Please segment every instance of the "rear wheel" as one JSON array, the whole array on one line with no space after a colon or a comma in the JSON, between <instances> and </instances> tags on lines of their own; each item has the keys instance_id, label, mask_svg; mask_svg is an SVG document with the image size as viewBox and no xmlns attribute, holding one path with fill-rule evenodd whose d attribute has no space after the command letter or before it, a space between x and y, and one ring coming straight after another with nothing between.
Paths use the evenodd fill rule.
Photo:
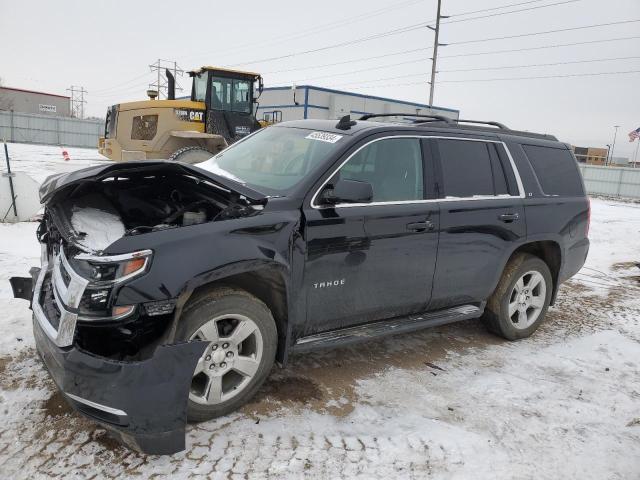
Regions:
<instances>
[{"instance_id":1,"label":"rear wheel","mask_svg":"<svg viewBox=\"0 0 640 480\"><path fill-rule=\"evenodd\" d=\"M208 344L193 373L188 402L188 420L193 421L202 421L224 415L240 407L252 397L267 377L274 363L277 344L277 333L275 323L269 309L259 300L245 291L227 288L221 288L196 299L186 307L178 331L178 338L182 340L198 340L207 342Z\"/></svg>"},{"instance_id":2,"label":"rear wheel","mask_svg":"<svg viewBox=\"0 0 640 480\"><path fill-rule=\"evenodd\" d=\"M552 279L550 271L546 263L539 258L530 254L522 253L513 257L506 266L501 279L493 295L489 298L483 319L489 330L507 339L512 340L529 337L537 329L544 319L551 299L552 289Z\"/></svg>"},{"instance_id":3,"label":"rear wheel","mask_svg":"<svg viewBox=\"0 0 640 480\"><path fill-rule=\"evenodd\" d=\"M184 147L178 150L171 155L168 160L180 162L185 163L194 164L202 162L207 160L214 156L215 154L206 149L198 146L187 146L189 147Z\"/></svg>"}]
</instances>

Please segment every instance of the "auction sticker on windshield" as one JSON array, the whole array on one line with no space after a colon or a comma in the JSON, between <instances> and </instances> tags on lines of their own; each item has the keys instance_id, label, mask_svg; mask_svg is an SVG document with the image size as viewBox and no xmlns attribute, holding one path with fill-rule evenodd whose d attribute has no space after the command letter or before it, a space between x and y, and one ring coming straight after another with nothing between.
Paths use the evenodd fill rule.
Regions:
<instances>
[{"instance_id":1,"label":"auction sticker on windshield","mask_svg":"<svg viewBox=\"0 0 640 480\"><path fill-rule=\"evenodd\" d=\"M322 141L330 143L335 143L342 138L342 135L339 135L326 132L313 132L308 135L304 138Z\"/></svg>"}]
</instances>

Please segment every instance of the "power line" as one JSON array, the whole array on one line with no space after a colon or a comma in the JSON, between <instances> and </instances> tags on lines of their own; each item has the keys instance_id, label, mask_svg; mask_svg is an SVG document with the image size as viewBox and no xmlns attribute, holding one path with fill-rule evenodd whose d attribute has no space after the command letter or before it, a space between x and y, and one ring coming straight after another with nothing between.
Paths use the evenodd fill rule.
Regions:
<instances>
[{"instance_id":1,"label":"power line","mask_svg":"<svg viewBox=\"0 0 640 480\"><path fill-rule=\"evenodd\" d=\"M515 65L502 66L461 69L439 70L438 73L461 72L497 70L507 69L540 67L564 65L610 61L634 59L640 58L640 56L628 56L626 57L604 58L584 60L558 62L550 63Z\"/></svg>"},{"instance_id":2,"label":"power line","mask_svg":"<svg viewBox=\"0 0 640 480\"><path fill-rule=\"evenodd\" d=\"M306 37L309 35L319 33L348 25L379 16L390 11L397 11L398 9L407 7L421 2L423 0L409 0L363 14L337 21L331 22L313 27L290 34L280 36L267 43L261 43L261 46L270 45ZM232 51L236 52L248 48L255 48L255 42L250 42L231 49L225 49L225 53ZM197 56L202 56L215 52L207 52L179 57L180 58L193 58Z\"/></svg>"},{"instance_id":3,"label":"power line","mask_svg":"<svg viewBox=\"0 0 640 480\"><path fill-rule=\"evenodd\" d=\"M239 63L230 65L232 67L278 60L327 50L344 46L346 46L386 37L416 30L426 28L428 22L422 22L420 23L414 24L387 31L353 40L343 42L307 50L295 52L279 56Z\"/></svg>"},{"instance_id":4,"label":"power line","mask_svg":"<svg viewBox=\"0 0 640 480\"><path fill-rule=\"evenodd\" d=\"M444 24L450 24L469 21L489 18L527 11L540 9L555 6L572 3L578 2L583 0L567 0L559 2L543 5L525 8L506 12L502 12L496 13L475 17L455 20L451 20L443 23Z\"/></svg>"},{"instance_id":5,"label":"power line","mask_svg":"<svg viewBox=\"0 0 640 480\"><path fill-rule=\"evenodd\" d=\"M382 58L421 51L429 50L432 47L420 47L422 48L411 49L398 52L361 58L325 64L315 65L304 67L298 67L286 69L267 72L263 72L263 74L267 74L282 73L303 70L321 68L332 66L348 64L369 60Z\"/></svg>"},{"instance_id":6,"label":"power line","mask_svg":"<svg viewBox=\"0 0 640 480\"><path fill-rule=\"evenodd\" d=\"M420 59L415 59L407 61L390 64L380 65L372 67L344 72L330 74L319 76L305 78L305 79L300 81L305 82L311 80L315 80L332 77L360 73L375 70L387 68L409 64L413 64L429 59L424 58Z\"/></svg>"},{"instance_id":7,"label":"power line","mask_svg":"<svg viewBox=\"0 0 640 480\"><path fill-rule=\"evenodd\" d=\"M627 57L604 58L584 60L537 64L514 65L493 67L486 67L463 69L437 70L437 73L461 72L472 71L497 70L505 69L522 68L551 66L586 63L605 61L610 61L636 59L640 58L640 56L625 56ZM416 59L392 64L388 64L356 70L306 78L300 81L304 82L344 75L354 74L374 70L389 68L409 64L414 64L427 59ZM418 74L412 74L408 76L422 75L422 73ZM403 77L391 77L394 79ZM379 79L374 81L379 81L384 79ZM354 84L363 82L353 82ZM384 78L387 80L391 78Z\"/></svg>"},{"instance_id":8,"label":"power line","mask_svg":"<svg viewBox=\"0 0 640 480\"><path fill-rule=\"evenodd\" d=\"M500 6L471 11L454 14L451 15L451 17L456 17L473 14L480 13L497 10L505 8L509 8L533 3L539 3L543 1L548 1L546 0L531 0L517 3L512 3Z\"/></svg>"},{"instance_id":9,"label":"power line","mask_svg":"<svg viewBox=\"0 0 640 480\"><path fill-rule=\"evenodd\" d=\"M365 42L394 35L410 32L427 27L429 22L421 22L372 35L355 39L312 49L295 52L283 55L244 62L231 65L232 67L278 60L327 50ZM498 37L470 40L450 43L449 45L458 45L524 37L542 35L554 33L587 29L599 27L635 23L640 22L640 19L629 20L597 24L560 29Z\"/></svg>"},{"instance_id":10,"label":"power line","mask_svg":"<svg viewBox=\"0 0 640 480\"><path fill-rule=\"evenodd\" d=\"M635 20L630 20L597 24L583 26L552 30L537 32L498 37L484 38L450 43L449 45L458 45L491 41L534 36L562 32L580 30L606 26L617 25L640 22L640 19L633 19Z\"/></svg>"},{"instance_id":11,"label":"power line","mask_svg":"<svg viewBox=\"0 0 640 480\"><path fill-rule=\"evenodd\" d=\"M149 73L148 72L143 74L136 77L130 78L129 80L101 89L94 90L94 92L103 93L111 90L118 89L118 87L127 85L133 82L149 75Z\"/></svg>"},{"instance_id":12,"label":"power line","mask_svg":"<svg viewBox=\"0 0 640 480\"><path fill-rule=\"evenodd\" d=\"M504 77L500 78L478 79L456 80L441 80L441 82L450 83L475 82L503 81L516 80L546 79L557 78L581 77L590 76L615 75L638 73L640 73L640 70L629 70L627 71L601 72L589 73L565 74L560 75L540 76L516 77Z\"/></svg>"},{"instance_id":13,"label":"power line","mask_svg":"<svg viewBox=\"0 0 640 480\"><path fill-rule=\"evenodd\" d=\"M507 53L565 47L627 40L640 38L640 36L630 36L588 41L547 45L514 49L492 50L488 51L449 55L440 55L439 58L450 58ZM418 48L393 52L387 54L351 59L344 61L321 64L263 72L263 74L287 73L295 71L316 69L348 64L370 60L390 57L429 50L432 47L423 47ZM386 65L383 67L378 66L367 69L358 70L350 73L359 73L365 71L400 65L406 62L396 64ZM331 75L320 77L312 77L305 80L323 78ZM415 60L420 61L421 59Z\"/></svg>"},{"instance_id":14,"label":"power line","mask_svg":"<svg viewBox=\"0 0 640 480\"><path fill-rule=\"evenodd\" d=\"M141 83L123 88L125 89L116 90L109 92L97 94L91 94L90 96L94 97L105 98L113 98L119 96L125 95L131 92L132 93L149 87L148 82Z\"/></svg>"},{"instance_id":15,"label":"power line","mask_svg":"<svg viewBox=\"0 0 640 480\"><path fill-rule=\"evenodd\" d=\"M463 54L445 55L441 56L441 58L450 58L474 56L504 53L508 53L556 48L562 47L582 45L627 40L640 38L640 36L631 36L627 37L621 37L598 40L586 41L561 44L556 44L533 47L529 47L514 49L493 50L489 51L467 53Z\"/></svg>"},{"instance_id":16,"label":"power line","mask_svg":"<svg viewBox=\"0 0 640 480\"><path fill-rule=\"evenodd\" d=\"M627 71L601 72L574 74L543 76L513 77L492 78L486 79L444 80L440 82L447 83L481 82L519 80L548 79L577 77L601 76L610 75L618 75L640 73L640 70L631 70ZM381 88L402 86L421 85L425 82L408 82L406 83L401 83L364 86L359 88Z\"/></svg>"},{"instance_id":17,"label":"power line","mask_svg":"<svg viewBox=\"0 0 640 480\"><path fill-rule=\"evenodd\" d=\"M602 61L612 61L622 59L640 58L640 56L634 57L627 57L613 58L597 59L585 61L571 61L546 64L541 64L521 65L513 67L509 66L502 67L488 68L486 70L499 69L520 68L546 66L566 64L582 63ZM330 85L331 86L341 86L359 84L373 83L381 81L401 79L404 78L418 77L428 75L427 71L422 73L409 74L376 79L343 83ZM439 82L463 82L466 80L439 80ZM480 71L484 69L476 69ZM475 81L474 79L469 81Z\"/></svg>"}]
</instances>

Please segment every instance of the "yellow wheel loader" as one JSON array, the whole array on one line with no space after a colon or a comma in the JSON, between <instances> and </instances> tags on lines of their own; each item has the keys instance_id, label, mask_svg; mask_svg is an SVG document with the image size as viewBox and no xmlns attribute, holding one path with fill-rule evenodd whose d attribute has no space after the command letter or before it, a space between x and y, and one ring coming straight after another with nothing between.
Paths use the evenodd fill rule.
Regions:
<instances>
[{"instance_id":1,"label":"yellow wheel loader","mask_svg":"<svg viewBox=\"0 0 640 480\"><path fill-rule=\"evenodd\" d=\"M170 71L166 70L168 89L167 100L156 100L157 91L148 90L149 100L124 103L111 106L106 115L104 137L100 137L98 145L99 153L115 161L166 159L190 163L196 163L204 161L236 141L262 127L254 115L254 106L263 88L262 77L256 73L224 69L218 67L206 66L188 73L192 79L191 99L175 99L175 80Z\"/></svg>"}]
</instances>

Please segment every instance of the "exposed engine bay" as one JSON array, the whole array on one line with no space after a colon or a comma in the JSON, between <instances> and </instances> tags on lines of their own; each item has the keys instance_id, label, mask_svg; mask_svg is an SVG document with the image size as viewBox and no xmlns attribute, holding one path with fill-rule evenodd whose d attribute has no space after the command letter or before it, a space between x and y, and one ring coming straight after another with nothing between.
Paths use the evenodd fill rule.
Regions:
<instances>
[{"instance_id":1,"label":"exposed engine bay","mask_svg":"<svg viewBox=\"0 0 640 480\"><path fill-rule=\"evenodd\" d=\"M212 183L187 175L170 173L154 174L145 173L122 176L113 176L93 181L87 181L71 186L60 194L48 206L62 232L67 231L69 239L81 249L94 252L101 251L118 239L124 236L135 235L249 215L256 212L255 208L240 200L238 196Z\"/></svg>"}]
</instances>

